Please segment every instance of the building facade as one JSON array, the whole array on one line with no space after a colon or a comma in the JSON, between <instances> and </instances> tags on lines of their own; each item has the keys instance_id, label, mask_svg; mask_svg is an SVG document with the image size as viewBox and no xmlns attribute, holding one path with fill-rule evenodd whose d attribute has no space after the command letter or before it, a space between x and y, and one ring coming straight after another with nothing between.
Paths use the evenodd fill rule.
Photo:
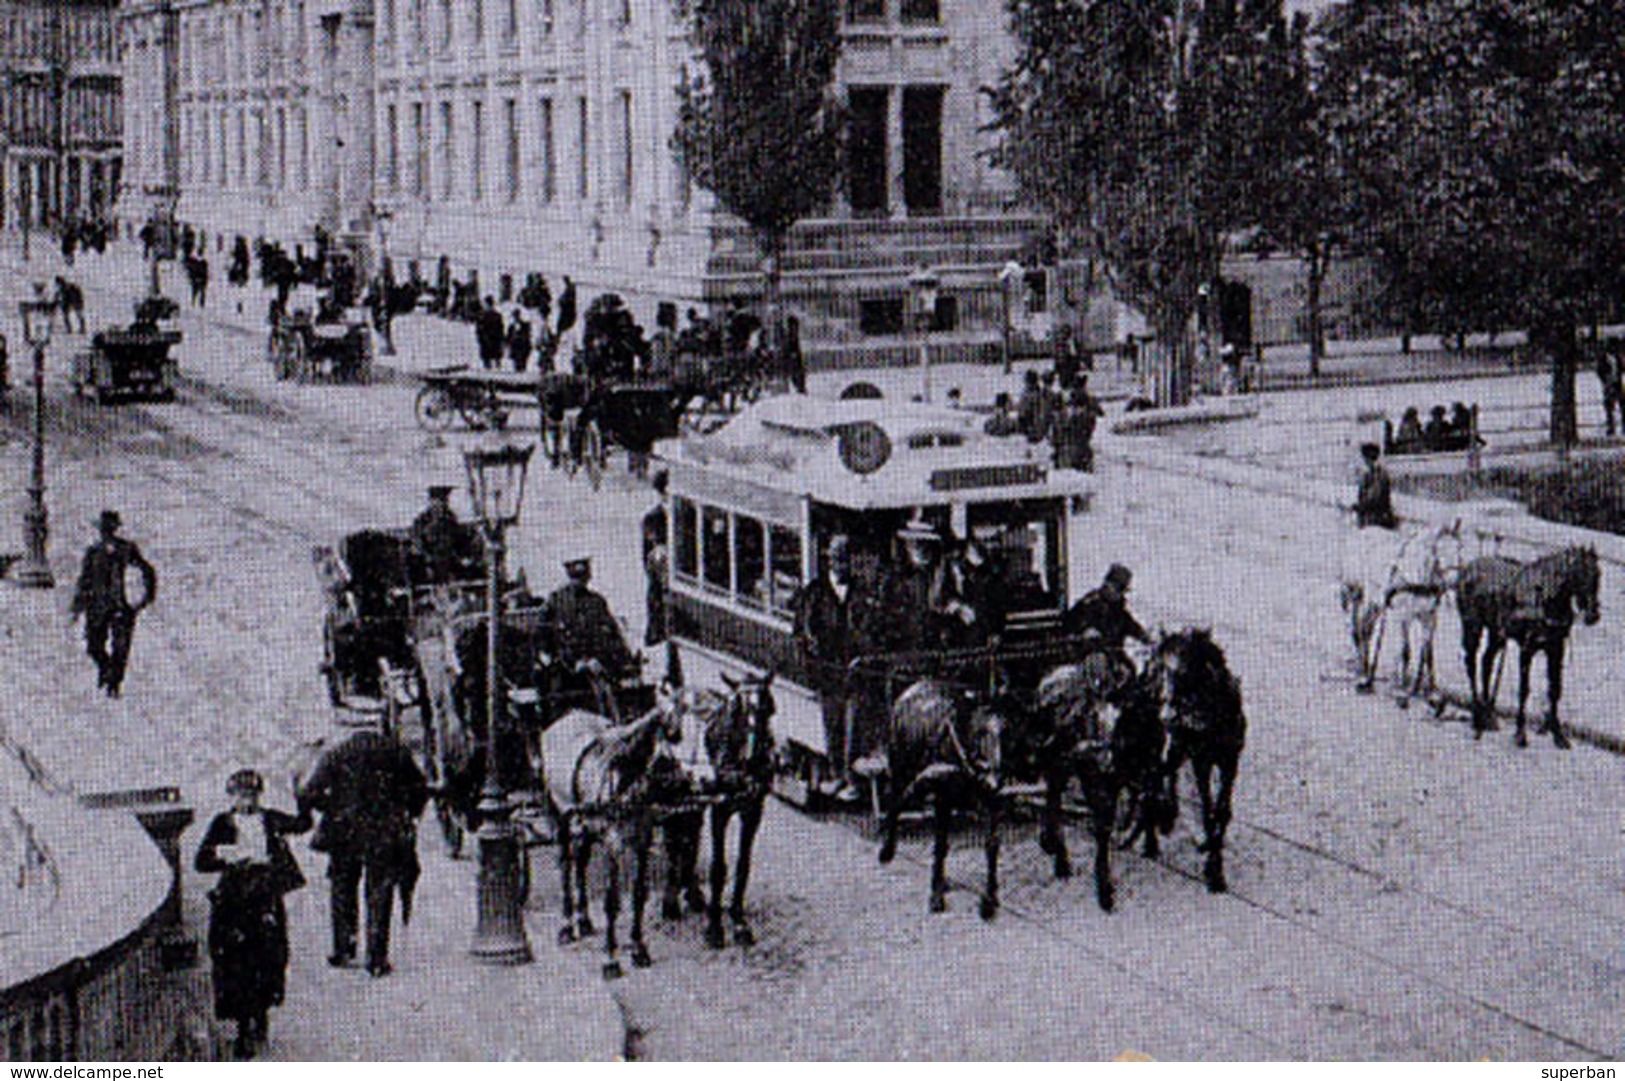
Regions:
<instances>
[{"instance_id":1,"label":"building facade","mask_svg":"<svg viewBox=\"0 0 1625 1081\"><path fill-rule=\"evenodd\" d=\"M387 253L401 274L414 261L429 278L443 256L459 278L477 269L484 292L501 296L533 272L573 276L584 295L619 291L647 323L658 300L702 306L755 297L761 289L760 259L746 230L688 182L670 149L680 84L696 63L670 0L134 0L126 4L128 99L130 177L126 192L162 186L166 131L178 139L171 173L182 217L211 233L262 235L298 244L319 224ZM1042 225L1014 208L1011 180L986 164L986 87L995 84L1010 51L1001 5L972 0L846 0L839 82L852 116L848 183L832 194L829 215L797 226L783 261L784 295L813 343L860 343L899 335L908 277L924 266L934 270L947 297L938 325L997 336L1000 267L1026 249ZM173 13L174 49L156 46L159 9Z\"/></svg>"},{"instance_id":2,"label":"building facade","mask_svg":"<svg viewBox=\"0 0 1625 1081\"><path fill-rule=\"evenodd\" d=\"M119 190L121 161L120 64L116 26L116 0L0 0L0 168L0 225L12 228L54 225L67 220L102 220L110 215Z\"/></svg>"}]
</instances>

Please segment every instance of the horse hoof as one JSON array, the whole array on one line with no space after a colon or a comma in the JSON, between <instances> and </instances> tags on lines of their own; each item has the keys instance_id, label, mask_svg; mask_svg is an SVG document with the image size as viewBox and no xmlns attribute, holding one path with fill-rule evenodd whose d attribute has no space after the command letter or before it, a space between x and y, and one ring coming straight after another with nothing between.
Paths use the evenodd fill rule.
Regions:
<instances>
[{"instance_id":1,"label":"horse hoof","mask_svg":"<svg viewBox=\"0 0 1625 1081\"><path fill-rule=\"evenodd\" d=\"M734 932L734 941L737 946L746 947L751 947L756 945L757 940L755 934L746 926L740 925L735 927Z\"/></svg>"},{"instance_id":2,"label":"horse hoof","mask_svg":"<svg viewBox=\"0 0 1625 1081\"><path fill-rule=\"evenodd\" d=\"M882 865L886 865L890 863L894 860L896 853L896 845L888 842L882 846L878 856L878 862Z\"/></svg>"},{"instance_id":3,"label":"horse hoof","mask_svg":"<svg viewBox=\"0 0 1625 1081\"><path fill-rule=\"evenodd\" d=\"M727 941L723 929L719 926L707 927L705 938L707 947L711 949L718 950L725 948Z\"/></svg>"},{"instance_id":4,"label":"horse hoof","mask_svg":"<svg viewBox=\"0 0 1625 1081\"><path fill-rule=\"evenodd\" d=\"M662 903L661 914L663 919L673 922L679 921L683 918L684 912L680 903L674 900L667 900Z\"/></svg>"},{"instance_id":5,"label":"horse hoof","mask_svg":"<svg viewBox=\"0 0 1625 1081\"><path fill-rule=\"evenodd\" d=\"M648 968L652 966L652 958L646 946L640 944L635 946L632 952L632 960L634 967L642 969Z\"/></svg>"},{"instance_id":6,"label":"horse hoof","mask_svg":"<svg viewBox=\"0 0 1625 1081\"><path fill-rule=\"evenodd\" d=\"M1054 874L1057 880L1066 880L1073 877L1073 870L1070 861L1063 857L1056 860L1054 864Z\"/></svg>"},{"instance_id":7,"label":"horse hoof","mask_svg":"<svg viewBox=\"0 0 1625 1081\"><path fill-rule=\"evenodd\" d=\"M1560 732L1553 732L1553 740L1554 746L1558 749L1567 750L1572 749L1571 741L1564 735Z\"/></svg>"},{"instance_id":8,"label":"horse hoof","mask_svg":"<svg viewBox=\"0 0 1625 1081\"><path fill-rule=\"evenodd\" d=\"M572 944L577 941L577 934L575 928L566 926L560 929L557 936L559 945L563 946Z\"/></svg>"},{"instance_id":9,"label":"horse hoof","mask_svg":"<svg viewBox=\"0 0 1625 1081\"><path fill-rule=\"evenodd\" d=\"M1397 707L1401 710L1408 710L1410 703L1410 699L1407 697L1402 697L1396 700Z\"/></svg>"},{"instance_id":10,"label":"horse hoof","mask_svg":"<svg viewBox=\"0 0 1625 1081\"><path fill-rule=\"evenodd\" d=\"M1226 879L1222 872L1211 874L1207 877L1207 887L1209 892L1215 894L1228 892L1228 887Z\"/></svg>"},{"instance_id":11,"label":"horse hoof","mask_svg":"<svg viewBox=\"0 0 1625 1081\"><path fill-rule=\"evenodd\" d=\"M596 934L596 928L590 919L583 919L580 924L579 931L580 937L585 938Z\"/></svg>"},{"instance_id":12,"label":"horse hoof","mask_svg":"<svg viewBox=\"0 0 1625 1081\"><path fill-rule=\"evenodd\" d=\"M1373 695L1375 690L1373 681L1362 679L1356 683L1355 688L1356 693L1364 695Z\"/></svg>"},{"instance_id":13,"label":"horse hoof","mask_svg":"<svg viewBox=\"0 0 1625 1081\"><path fill-rule=\"evenodd\" d=\"M1156 859L1160 858L1160 845L1157 841L1155 831L1147 831L1145 843L1142 852L1143 857L1147 859Z\"/></svg>"},{"instance_id":14,"label":"horse hoof","mask_svg":"<svg viewBox=\"0 0 1625 1081\"><path fill-rule=\"evenodd\" d=\"M1114 891L1109 889L1100 891L1097 897L1098 905L1102 911L1110 913L1115 910L1115 900Z\"/></svg>"},{"instance_id":15,"label":"horse hoof","mask_svg":"<svg viewBox=\"0 0 1625 1081\"><path fill-rule=\"evenodd\" d=\"M1038 845L1042 853L1049 855L1053 855L1059 850L1060 846L1056 837L1053 833L1046 831L1040 834L1038 840Z\"/></svg>"},{"instance_id":16,"label":"horse hoof","mask_svg":"<svg viewBox=\"0 0 1625 1081\"><path fill-rule=\"evenodd\" d=\"M999 907L998 901L984 897L980 903L979 912L981 918L985 921L991 921L996 917Z\"/></svg>"},{"instance_id":17,"label":"horse hoof","mask_svg":"<svg viewBox=\"0 0 1625 1081\"><path fill-rule=\"evenodd\" d=\"M1433 717L1437 719L1442 717L1448 704L1444 698L1440 697L1430 701L1430 707Z\"/></svg>"},{"instance_id":18,"label":"horse hoof","mask_svg":"<svg viewBox=\"0 0 1625 1081\"><path fill-rule=\"evenodd\" d=\"M1527 748L1528 744L1528 740L1525 734L1520 731L1515 737L1515 745L1520 748Z\"/></svg>"},{"instance_id":19,"label":"horse hoof","mask_svg":"<svg viewBox=\"0 0 1625 1081\"><path fill-rule=\"evenodd\" d=\"M602 967L602 976L606 981L618 979L624 976L624 971L621 965L618 961L611 961L605 963Z\"/></svg>"},{"instance_id":20,"label":"horse hoof","mask_svg":"<svg viewBox=\"0 0 1625 1081\"><path fill-rule=\"evenodd\" d=\"M696 887L685 895L686 902L690 911L697 914L705 912L708 904L706 896Z\"/></svg>"},{"instance_id":21,"label":"horse hoof","mask_svg":"<svg viewBox=\"0 0 1625 1081\"><path fill-rule=\"evenodd\" d=\"M928 908L931 913L942 913L947 911L947 904L945 896L932 896L930 900Z\"/></svg>"}]
</instances>

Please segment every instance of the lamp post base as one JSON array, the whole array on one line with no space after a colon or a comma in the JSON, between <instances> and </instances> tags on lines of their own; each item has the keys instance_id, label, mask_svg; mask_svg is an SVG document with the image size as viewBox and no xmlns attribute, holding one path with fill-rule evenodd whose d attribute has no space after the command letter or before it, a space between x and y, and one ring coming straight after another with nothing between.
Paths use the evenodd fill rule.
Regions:
<instances>
[{"instance_id":1,"label":"lamp post base","mask_svg":"<svg viewBox=\"0 0 1625 1081\"><path fill-rule=\"evenodd\" d=\"M8 577L16 585L27 588L48 589L54 588L54 578L49 565L42 562L35 562L26 557L13 565Z\"/></svg>"},{"instance_id":2,"label":"lamp post base","mask_svg":"<svg viewBox=\"0 0 1625 1081\"><path fill-rule=\"evenodd\" d=\"M516 965L532 962L533 955L526 935L520 896L521 879L520 866L521 852L517 835L504 807L492 814L486 814L477 834L479 860L477 925L470 953L475 960L491 965Z\"/></svg>"},{"instance_id":3,"label":"lamp post base","mask_svg":"<svg viewBox=\"0 0 1625 1081\"><path fill-rule=\"evenodd\" d=\"M45 553L48 528L47 512L43 506L43 493L31 490L33 506L24 514L24 525L26 538L26 554L12 566L9 577L17 585L29 588L54 589L54 577Z\"/></svg>"}]
</instances>

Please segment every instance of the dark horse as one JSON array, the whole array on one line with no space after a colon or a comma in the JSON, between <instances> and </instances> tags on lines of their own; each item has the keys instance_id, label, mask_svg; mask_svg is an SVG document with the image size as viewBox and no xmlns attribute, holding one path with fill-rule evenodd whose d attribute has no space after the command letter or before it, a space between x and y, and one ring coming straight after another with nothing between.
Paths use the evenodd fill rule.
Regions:
<instances>
[{"instance_id":1,"label":"dark horse","mask_svg":"<svg viewBox=\"0 0 1625 1081\"><path fill-rule=\"evenodd\" d=\"M711 949L726 946L722 903L728 872L726 841L728 823L736 816L739 820L738 845L732 895L727 910L736 945L752 946L756 939L745 918L744 899L750 875L753 848L775 772L775 742L770 722L777 709L771 690L773 674L736 681L724 676L729 694L701 691L687 698L678 708L685 728L694 723L699 731L686 731L682 743L687 752L679 764L688 781L691 793L707 801L710 810L711 860L706 940ZM696 871L700 834L705 813L703 809L676 813L667 820L665 832L670 863L662 914L669 919L680 918L679 890L692 902L700 900Z\"/></svg>"},{"instance_id":2,"label":"dark horse","mask_svg":"<svg viewBox=\"0 0 1625 1081\"><path fill-rule=\"evenodd\" d=\"M1154 858L1159 854L1158 832L1171 828L1171 801L1165 798L1162 780L1166 734L1161 712L1160 686L1154 675L1137 676L1125 658L1111 652L1093 652L1080 662L1055 668L1039 683L1033 726L1038 770L1044 780L1046 796L1039 846L1052 856L1056 878L1070 878L1073 872L1061 824L1061 801L1072 778L1077 778L1090 813L1095 849L1095 886L1100 908L1111 912L1116 899L1109 858L1118 825L1133 826L1123 848L1143 833L1145 856ZM1124 795L1129 798L1123 815L1118 808Z\"/></svg>"},{"instance_id":3,"label":"dark horse","mask_svg":"<svg viewBox=\"0 0 1625 1081\"><path fill-rule=\"evenodd\" d=\"M1547 661L1548 708L1544 725L1559 749L1571 746L1558 719L1565 645L1577 609L1588 626L1600 619L1599 591L1601 570L1594 548L1570 547L1526 564L1502 557L1483 557L1465 565L1456 588L1464 656L1472 692L1472 722L1476 739L1495 726L1494 713L1498 682L1497 661L1509 639L1519 644L1519 686L1516 745L1526 747L1525 712L1533 656L1544 651Z\"/></svg>"},{"instance_id":4,"label":"dark horse","mask_svg":"<svg viewBox=\"0 0 1625 1081\"><path fill-rule=\"evenodd\" d=\"M1158 685L1162 720L1168 736L1164 773L1169 808L1177 814L1177 784L1180 767L1189 760L1201 802L1204 838L1197 848L1206 855L1204 874L1210 892L1224 892L1227 888L1223 864L1224 841L1231 816L1232 794L1246 735L1246 722L1239 683L1230 670L1224 654L1206 629L1191 628L1161 637L1141 676Z\"/></svg>"},{"instance_id":5,"label":"dark horse","mask_svg":"<svg viewBox=\"0 0 1625 1081\"><path fill-rule=\"evenodd\" d=\"M643 937L643 916L647 898L647 867L658 798L650 770L662 743L682 738L675 709L664 703L630 724L614 727L607 718L574 709L548 728L542 737L550 808L558 824L559 856L563 888L564 924L558 937L563 944L594 933L587 909L587 873L594 847L602 840L608 861L604 907L606 921L604 977L613 978L623 975L618 953L617 927L623 874L629 857L632 867L632 961L636 967L647 967L652 962Z\"/></svg>"},{"instance_id":6,"label":"dark horse","mask_svg":"<svg viewBox=\"0 0 1625 1081\"><path fill-rule=\"evenodd\" d=\"M887 743L888 770L892 783L879 859L885 865L895 857L900 813L906 805L928 799L934 806L935 830L929 906L932 913L945 911L947 890L945 868L953 812L956 807L980 808L986 814L986 883L980 905L982 919L993 919L999 907L997 870L1003 805L1000 750L1006 721L995 703L978 703L941 680L927 679L912 684L899 696L892 708Z\"/></svg>"}]
</instances>

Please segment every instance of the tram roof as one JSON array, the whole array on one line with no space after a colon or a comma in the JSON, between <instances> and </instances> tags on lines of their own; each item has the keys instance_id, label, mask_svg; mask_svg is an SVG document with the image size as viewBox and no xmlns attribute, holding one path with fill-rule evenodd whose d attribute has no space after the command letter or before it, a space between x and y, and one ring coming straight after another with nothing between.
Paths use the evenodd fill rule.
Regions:
<instances>
[{"instance_id":1,"label":"tram roof","mask_svg":"<svg viewBox=\"0 0 1625 1081\"><path fill-rule=\"evenodd\" d=\"M831 400L787 395L765 399L743 409L721 428L707 435L690 434L661 445L661 456L673 466L680 489L685 468L857 510L904 507L951 502L1085 495L1093 492L1093 478L1082 472L1052 470L1049 445L1032 444L1022 437L994 437L984 432L985 417L975 412L884 400ZM877 444L890 453L874 453Z\"/></svg>"}]
</instances>

